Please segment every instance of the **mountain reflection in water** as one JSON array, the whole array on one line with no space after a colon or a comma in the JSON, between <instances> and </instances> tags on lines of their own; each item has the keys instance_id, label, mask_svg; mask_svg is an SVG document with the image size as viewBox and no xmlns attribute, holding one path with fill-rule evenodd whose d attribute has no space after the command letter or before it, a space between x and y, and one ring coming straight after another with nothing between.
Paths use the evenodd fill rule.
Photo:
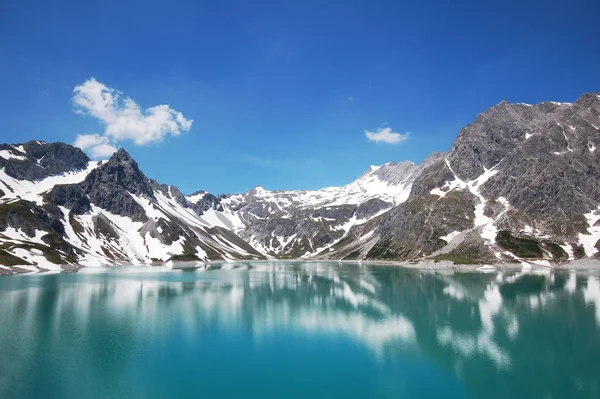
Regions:
<instances>
[{"instance_id":1,"label":"mountain reflection in water","mask_svg":"<svg viewBox=\"0 0 600 399\"><path fill-rule=\"evenodd\" d=\"M426 396L503 398L511 396L533 398L600 398L600 279L592 274L558 273L441 273L354 264L284 262L233 263L233 270L175 271L157 268L87 269L71 274L14 276L0 279L0 397L36 397L44 390L45 397L166 396L173 397L226 394L286 395L349 396L396 397L401 394ZM226 382L218 380L233 370L245 376L229 375ZM277 386L273 373L289 386ZM298 381L302 386L291 390L290 381ZM236 379L246 384L236 388ZM332 372L330 379L318 377Z\"/></svg>"}]
</instances>

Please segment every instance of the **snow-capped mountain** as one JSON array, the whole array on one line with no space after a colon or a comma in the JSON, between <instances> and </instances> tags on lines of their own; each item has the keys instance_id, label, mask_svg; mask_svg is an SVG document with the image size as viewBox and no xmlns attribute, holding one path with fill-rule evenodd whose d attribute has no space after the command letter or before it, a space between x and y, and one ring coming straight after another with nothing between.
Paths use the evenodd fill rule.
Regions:
<instances>
[{"instance_id":1,"label":"snow-capped mountain","mask_svg":"<svg viewBox=\"0 0 600 399\"><path fill-rule=\"evenodd\" d=\"M217 196L201 190L185 197L175 186L162 185L146 177L126 151L120 149L108 161L92 162L81 150L65 144L33 141L24 144L0 145L0 266L0 272L59 268L61 264L85 265L132 264L186 260L196 261L273 258L380 259L410 260L427 258L463 262L542 262L598 256L600 247L600 160L597 148L600 144L600 95L586 93L573 104L547 102L534 105L501 103L484 112L462 130L448 153L434 153L419 165L407 161L372 167L350 184L313 191L268 191L259 186L242 194Z\"/></svg>"},{"instance_id":2,"label":"snow-capped mountain","mask_svg":"<svg viewBox=\"0 0 600 399\"><path fill-rule=\"evenodd\" d=\"M311 256L341 240L352 226L366 222L406 200L413 181L422 168L410 162L390 163L378 167L373 166L355 181L343 187L330 187L315 191L268 191L258 187L240 195L218 196L200 191L186 197L174 186L161 185L145 176L131 157L121 149L107 161L92 162L77 148L58 143L29 142L25 144L2 145L0 175L1 199L0 242L2 246L2 263L26 270L41 268L55 269L59 263L70 263L89 266L107 264L133 264L182 260L222 260ZM52 159L62 165L62 169L47 167ZM47 154L60 153L59 158Z\"/></svg>"},{"instance_id":3,"label":"snow-capped mountain","mask_svg":"<svg viewBox=\"0 0 600 399\"><path fill-rule=\"evenodd\" d=\"M224 197L219 201L223 211L211 210L211 214L223 221L222 227L231 228L241 237L266 256L281 257L312 257L343 239L353 226L365 223L405 201L408 197L414 180L419 174L423 167L408 161L399 163L388 163L381 166L372 166L356 180L342 187L330 187L313 191L268 191L259 186L245 193ZM205 197L194 195L186 197L191 202L205 200ZM430 158L435 159L437 154Z\"/></svg>"},{"instance_id":4,"label":"snow-capped mountain","mask_svg":"<svg viewBox=\"0 0 600 399\"><path fill-rule=\"evenodd\" d=\"M584 94L573 104L548 102L535 105L501 103L484 112L462 130L448 153L424 169L414 183L408 200L369 225L356 227L349 235L359 237L367 232L371 234L369 241L348 240L337 245L326 256L338 258L416 259L426 257L464 262L494 261L521 262L532 259L542 263L587 257L597 257L600 245L600 155L596 149L600 144L600 94Z\"/></svg>"},{"instance_id":5,"label":"snow-capped mountain","mask_svg":"<svg viewBox=\"0 0 600 399\"><path fill-rule=\"evenodd\" d=\"M91 162L79 149L60 143L49 144L31 142L13 146L3 145L0 154L0 195L0 263L20 270L58 269L60 264L75 264L89 266L108 264L138 264L173 260L246 259L259 259L265 257L228 229L217 226L209 219L201 216L175 187L161 185L147 178L139 169L136 162L122 149L117 152L106 162ZM65 161L62 170L46 166L45 159L57 148L64 154L70 154L76 162ZM41 178L33 179L21 171L31 169Z\"/></svg>"}]
</instances>

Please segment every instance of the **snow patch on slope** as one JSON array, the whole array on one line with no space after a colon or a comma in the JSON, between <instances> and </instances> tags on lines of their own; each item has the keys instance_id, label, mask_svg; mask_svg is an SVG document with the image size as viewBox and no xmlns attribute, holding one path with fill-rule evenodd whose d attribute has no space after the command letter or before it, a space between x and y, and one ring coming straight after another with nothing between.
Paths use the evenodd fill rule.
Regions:
<instances>
[{"instance_id":1,"label":"snow patch on slope","mask_svg":"<svg viewBox=\"0 0 600 399\"><path fill-rule=\"evenodd\" d=\"M28 159L24 156L18 155L13 154L11 151L7 150L0 150L0 157L1 157L7 160L13 159L22 160L26 160Z\"/></svg>"},{"instance_id":2,"label":"snow patch on slope","mask_svg":"<svg viewBox=\"0 0 600 399\"><path fill-rule=\"evenodd\" d=\"M458 231L454 231L442 237L439 238L449 243L451 241L457 236L461 234L462 233Z\"/></svg>"},{"instance_id":3,"label":"snow patch on slope","mask_svg":"<svg viewBox=\"0 0 600 399\"><path fill-rule=\"evenodd\" d=\"M55 185L64 184L73 184L82 182L90 172L98 166L98 161L90 161L85 169L67 172L60 175L50 176L44 179L38 181L20 180L14 178L6 174L4 168L0 169L0 181L11 190L4 190L5 194L1 201L12 200L19 198L30 201L35 202L39 205L43 205L43 198L42 194L52 189Z\"/></svg>"},{"instance_id":4,"label":"snow patch on slope","mask_svg":"<svg viewBox=\"0 0 600 399\"><path fill-rule=\"evenodd\" d=\"M480 191L481 187L492 177L500 171L496 168L501 161L490 169L484 167L484 171L480 176L473 180L466 182L458 177L452 168L447 158L445 162L450 171L454 176L454 180L447 182L440 188L435 188L429 192L442 198L448 193L455 189L466 189L472 194L479 198L479 203L475 207L475 211L474 228L481 227L482 230L480 234L483 239L490 245L495 243L495 238L497 234L497 228L494 223L507 211L510 206L507 200L500 196L496 199L504 206L503 212L494 219L487 216L484 213L487 201ZM439 238L448 242L461 233L456 231Z\"/></svg>"},{"instance_id":5,"label":"snow patch on slope","mask_svg":"<svg viewBox=\"0 0 600 399\"><path fill-rule=\"evenodd\" d=\"M600 221L600 206L598 209L590 212L584 215L590 227L588 227L588 234L584 234L580 233L578 235L580 245L583 245L586 255L586 256L590 257L596 254L599 250L595 247L600 237L600 225L596 225L597 222Z\"/></svg>"}]
</instances>

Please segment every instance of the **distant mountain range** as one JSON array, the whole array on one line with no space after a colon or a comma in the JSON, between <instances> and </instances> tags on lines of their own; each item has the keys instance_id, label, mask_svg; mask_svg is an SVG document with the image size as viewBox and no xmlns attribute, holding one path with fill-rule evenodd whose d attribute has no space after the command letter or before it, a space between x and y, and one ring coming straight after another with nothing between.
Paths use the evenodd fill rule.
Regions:
<instances>
[{"instance_id":1,"label":"distant mountain range","mask_svg":"<svg viewBox=\"0 0 600 399\"><path fill-rule=\"evenodd\" d=\"M77 265L138 264L158 262L285 258L325 259L450 260L459 263L477 263L534 261L542 264L598 256L600 241L600 94L584 94L574 103L544 102L536 105L501 103L478 115L474 122L463 128L448 153L433 153L419 165L408 161L372 166L355 181L343 187L330 187L315 191L268 191L259 186L243 194L217 195L201 191L186 196L173 186L163 185L145 176L131 156L122 148L107 161L93 162L80 150L67 144L32 141L22 144L0 144L0 273L55 269Z\"/></svg>"}]
</instances>

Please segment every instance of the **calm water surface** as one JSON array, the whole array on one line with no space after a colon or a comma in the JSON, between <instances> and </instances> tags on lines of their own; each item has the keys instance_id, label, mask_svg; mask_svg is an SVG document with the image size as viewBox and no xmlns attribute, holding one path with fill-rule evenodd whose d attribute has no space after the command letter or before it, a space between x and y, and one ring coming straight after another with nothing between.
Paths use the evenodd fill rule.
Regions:
<instances>
[{"instance_id":1,"label":"calm water surface","mask_svg":"<svg viewBox=\"0 0 600 399\"><path fill-rule=\"evenodd\" d=\"M393 268L327 263L246 263L227 270L171 271L155 268L116 268L108 270L85 270L71 274L13 276L0 278L0 398L197 398L202 397L291 398L600 398L600 278L593 274L552 273L526 274L437 273Z\"/></svg>"}]
</instances>

